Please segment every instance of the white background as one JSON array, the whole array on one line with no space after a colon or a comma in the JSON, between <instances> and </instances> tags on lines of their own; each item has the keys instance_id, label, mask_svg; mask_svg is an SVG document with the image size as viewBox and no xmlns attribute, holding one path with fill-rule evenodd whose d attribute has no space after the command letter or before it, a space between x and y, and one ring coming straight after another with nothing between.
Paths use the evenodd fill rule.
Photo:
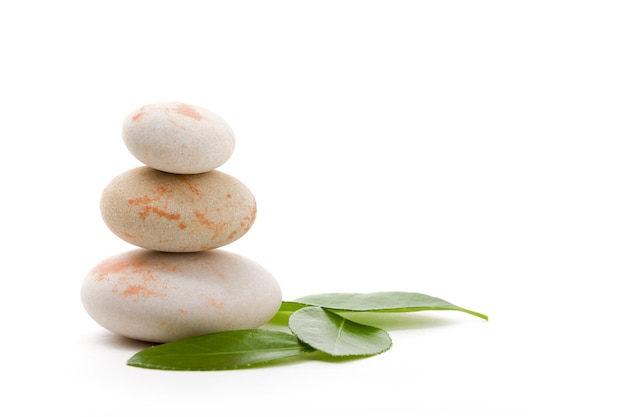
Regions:
<instances>
[{"instance_id":1,"label":"white background","mask_svg":"<svg viewBox=\"0 0 626 417\"><path fill-rule=\"evenodd\" d=\"M624 416L624 293L626 238L626 5L616 1L208 1L84 2L58 1L2 2L0 6L0 93L2 261L1 414L19 416L59 412L86 415L256 415L295 415L554 416L577 412L585 415ZM375 319L389 331L395 346L381 356L334 364L317 357L259 369L205 373L163 372L127 367L124 361L148 345L115 337L91 320L81 306L79 294L82 278L97 262L131 247L111 234L99 216L99 194L113 176L141 164L126 151L120 134L123 117L142 104L170 100L188 102L216 111L232 125L238 139L235 154L220 170L240 178L254 193L260 210L251 232L226 248L259 262L277 277L286 300L321 292L417 291L490 315L489 323L464 314L422 313Z\"/></svg>"}]
</instances>

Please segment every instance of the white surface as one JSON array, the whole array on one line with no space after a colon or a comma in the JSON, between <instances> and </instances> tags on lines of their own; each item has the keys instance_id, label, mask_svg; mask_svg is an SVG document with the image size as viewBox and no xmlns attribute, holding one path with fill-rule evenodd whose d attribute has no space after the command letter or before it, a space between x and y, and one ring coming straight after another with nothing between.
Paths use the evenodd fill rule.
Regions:
<instances>
[{"instance_id":1,"label":"white surface","mask_svg":"<svg viewBox=\"0 0 626 417\"><path fill-rule=\"evenodd\" d=\"M626 271L625 124L626 104L626 11L622 2L543 1L429 2L109 2L4 2L0 7L0 88L3 245L2 358L0 415L25 415L55 411L108 415L224 415L233 410L245 414L312 415L552 416L569 414L623 416L624 334L621 282ZM369 359L339 364L313 360L251 370L213 373L156 372L127 367L124 360L146 345L116 338L93 322L82 309L78 293L83 276L99 261L130 247L107 230L97 209L100 192L113 176L138 164L121 142L121 123L128 112L145 103L169 100L193 103L219 113L234 128L238 144L232 158L221 169L247 183L259 202L257 222L246 236L227 248L259 262L278 278L286 300L318 292L399 290L424 292L491 315L488 323L460 314L412 314L403 322L385 322L395 344L390 351Z\"/></svg>"}]
</instances>

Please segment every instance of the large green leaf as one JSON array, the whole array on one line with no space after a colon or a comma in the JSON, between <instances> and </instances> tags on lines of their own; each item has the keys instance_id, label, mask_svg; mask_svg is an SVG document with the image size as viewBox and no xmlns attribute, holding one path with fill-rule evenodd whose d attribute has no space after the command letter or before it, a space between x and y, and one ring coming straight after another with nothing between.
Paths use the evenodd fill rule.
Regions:
<instances>
[{"instance_id":1,"label":"large green leaf","mask_svg":"<svg viewBox=\"0 0 626 417\"><path fill-rule=\"evenodd\" d=\"M439 298L434 297L419 293L405 292L376 292L374 293L331 293L311 295L296 299L294 302L284 302L281 311L295 311L307 306L316 306L338 311L383 312L406 312L430 310L454 310L470 314L488 320L488 315L462 308Z\"/></svg>"},{"instance_id":2,"label":"large green leaf","mask_svg":"<svg viewBox=\"0 0 626 417\"><path fill-rule=\"evenodd\" d=\"M131 366L165 370L176 370L199 371L234 369L241 367L264 363L310 352L314 350L300 341L294 335L279 331L256 329L250 330L238 330L221 332L184 339L159 345L142 350L128 360L127 364Z\"/></svg>"},{"instance_id":3,"label":"large green leaf","mask_svg":"<svg viewBox=\"0 0 626 417\"><path fill-rule=\"evenodd\" d=\"M289 326L292 331L300 340L314 348L333 356L369 356L381 353L389 349L392 343L388 333L381 329L356 323L322 308L312 306L300 309L294 312L289 319Z\"/></svg>"}]
</instances>

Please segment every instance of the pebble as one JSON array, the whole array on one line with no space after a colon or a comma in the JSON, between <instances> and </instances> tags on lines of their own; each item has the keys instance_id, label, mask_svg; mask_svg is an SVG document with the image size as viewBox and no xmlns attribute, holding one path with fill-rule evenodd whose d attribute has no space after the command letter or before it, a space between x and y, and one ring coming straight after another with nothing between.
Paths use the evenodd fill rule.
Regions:
<instances>
[{"instance_id":1,"label":"pebble","mask_svg":"<svg viewBox=\"0 0 626 417\"><path fill-rule=\"evenodd\" d=\"M250 190L236 178L222 172L214 170L203 174L183 175L171 174L143 166L126 171L114 178L103 190L100 201L101 214L105 223L114 234L127 242L142 248L170 252L192 252L214 249L233 242L243 236L253 224L256 217L256 201Z\"/></svg>"},{"instance_id":2,"label":"pebble","mask_svg":"<svg viewBox=\"0 0 626 417\"><path fill-rule=\"evenodd\" d=\"M81 289L81 301L89 315L101 326L119 335L138 340L160 343L221 331L257 328L269 321L280 308L282 296L279 285L273 276L258 264L243 256L222 250L180 254L136 249L110 257L93 268L85 277Z\"/></svg>"},{"instance_id":3,"label":"pebble","mask_svg":"<svg viewBox=\"0 0 626 417\"><path fill-rule=\"evenodd\" d=\"M147 166L167 172L179 174L194 174L208 172L224 164L234 154L235 140L233 131L226 121L216 114L203 108L189 104L174 102L165 102L146 105L130 113L123 122L122 135L125 144L132 155Z\"/></svg>"}]
</instances>

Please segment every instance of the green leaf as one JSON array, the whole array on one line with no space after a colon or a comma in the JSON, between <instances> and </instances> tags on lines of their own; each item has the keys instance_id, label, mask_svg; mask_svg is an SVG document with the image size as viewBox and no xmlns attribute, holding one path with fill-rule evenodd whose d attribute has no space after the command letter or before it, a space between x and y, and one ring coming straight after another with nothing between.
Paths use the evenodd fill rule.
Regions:
<instances>
[{"instance_id":1,"label":"green leaf","mask_svg":"<svg viewBox=\"0 0 626 417\"><path fill-rule=\"evenodd\" d=\"M312 306L299 309L292 314L289 320L289 326L292 331L300 340L318 350L334 356L369 356L381 353L391 348L392 341L387 332L381 329L356 323L322 308Z\"/></svg>"},{"instance_id":2,"label":"green leaf","mask_svg":"<svg viewBox=\"0 0 626 417\"><path fill-rule=\"evenodd\" d=\"M228 331L188 338L151 347L137 353L127 361L127 365L139 367L166 370L204 371L233 369L241 367L264 363L275 360L312 352L312 348L302 343L294 335L279 331L257 329Z\"/></svg>"},{"instance_id":3,"label":"green leaf","mask_svg":"<svg viewBox=\"0 0 626 417\"><path fill-rule=\"evenodd\" d=\"M289 303L285 308L291 308L293 312L303 305L317 306L336 311L375 312L409 312L429 310L453 310L467 313L488 320L488 316L484 314L462 308L439 298L434 297L419 293L405 292L377 292L375 293L329 293L306 296Z\"/></svg>"},{"instance_id":4,"label":"green leaf","mask_svg":"<svg viewBox=\"0 0 626 417\"><path fill-rule=\"evenodd\" d=\"M305 307L309 306L309 304L292 301L283 301L280 308L278 312L281 313L281 312L290 313Z\"/></svg>"}]
</instances>

